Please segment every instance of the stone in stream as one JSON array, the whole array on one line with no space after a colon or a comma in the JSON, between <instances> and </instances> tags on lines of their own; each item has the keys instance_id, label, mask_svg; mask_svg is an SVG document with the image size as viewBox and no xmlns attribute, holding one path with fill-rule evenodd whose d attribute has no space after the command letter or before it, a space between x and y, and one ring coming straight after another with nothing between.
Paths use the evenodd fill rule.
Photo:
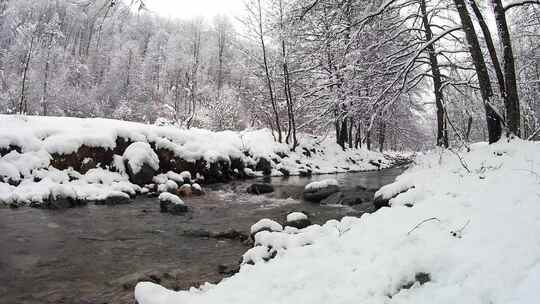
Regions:
<instances>
[{"instance_id":1,"label":"stone in stream","mask_svg":"<svg viewBox=\"0 0 540 304\"><path fill-rule=\"evenodd\" d=\"M199 196L204 195L204 192L201 186L197 183L193 183L191 186L191 188L193 195Z\"/></svg>"},{"instance_id":2,"label":"stone in stream","mask_svg":"<svg viewBox=\"0 0 540 304\"><path fill-rule=\"evenodd\" d=\"M254 183L247 188L247 193L259 195L261 194L270 193L274 191L274 187L270 184L266 183Z\"/></svg>"},{"instance_id":3,"label":"stone in stream","mask_svg":"<svg viewBox=\"0 0 540 304\"><path fill-rule=\"evenodd\" d=\"M30 207L37 208L56 210L71 208L79 206L83 206L87 204L87 201L64 196L58 196L54 197L52 196L48 199L41 203L35 202L30 203Z\"/></svg>"},{"instance_id":4,"label":"stone in stream","mask_svg":"<svg viewBox=\"0 0 540 304\"><path fill-rule=\"evenodd\" d=\"M326 205L342 205L353 206L361 204L364 202L363 196L363 193L347 191L348 192L341 192L341 191L333 194L322 200L320 203Z\"/></svg>"},{"instance_id":5,"label":"stone in stream","mask_svg":"<svg viewBox=\"0 0 540 304\"><path fill-rule=\"evenodd\" d=\"M142 142L136 142L129 145L122 156L125 168L131 182L140 186L152 183L153 179L159 167L159 159L156 153L152 149L148 143Z\"/></svg>"},{"instance_id":6,"label":"stone in stream","mask_svg":"<svg viewBox=\"0 0 540 304\"><path fill-rule=\"evenodd\" d=\"M269 175L271 174L272 166L271 162L265 158L261 157L258 161L255 167L255 170L258 171L262 171L264 175Z\"/></svg>"},{"instance_id":7,"label":"stone in stream","mask_svg":"<svg viewBox=\"0 0 540 304\"><path fill-rule=\"evenodd\" d=\"M258 221L258 222L251 226L250 233L250 238L255 241L255 235L259 232L263 231L278 232L283 231L283 229L282 225L272 220L265 218Z\"/></svg>"},{"instance_id":8,"label":"stone in stream","mask_svg":"<svg viewBox=\"0 0 540 304\"><path fill-rule=\"evenodd\" d=\"M286 226L295 227L293 228L301 229L305 228L311 225L311 221L309 219L307 215L301 212L293 212L289 214L288 214L286 218Z\"/></svg>"},{"instance_id":9,"label":"stone in stream","mask_svg":"<svg viewBox=\"0 0 540 304\"><path fill-rule=\"evenodd\" d=\"M340 190L338 183L335 179L327 179L320 181L311 183L305 186L303 196L305 200L313 202L319 202L324 199L335 193L339 192Z\"/></svg>"},{"instance_id":10,"label":"stone in stream","mask_svg":"<svg viewBox=\"0 0 540 304\"><path fill-rule=\"evenodd\" d=\"M184 197L189 197L193 194L192 187L190 184L185 184L178 188L177 193L179 196Z\"/></svg>"},{"instance_id":11,"label":"stone in stream","mask_svg":"<svg viewBox=\"0 0 540 304\"><path fill-rule=\"evenodd\" d=\"M97 205L113 205L128 204L132 202L132 201L129 195L125 193L121 192L114 192L107 196L108 197L104 200L99 202L96 202Z\"/></svg>"},{"instance_id":12,"label":"stone in stream","mask_svg":"<svg viewBox=\"0 0 540 304\"><path fill-rule=\"evenodd\" d=\"M225 264L222 264L218 265L218 272L223 275L228 276L234 275L240 271L240 265L236 264L231 264L227 265Z\"/></svg>"},{"instance_id":13,"label":"stone in stream","mask_svg":"<svg viewBox=\"0 0 540 304\"><path fill-rule=\"evenodd\" d=\"M160 211L164 213L170 213L174 215L179 215L184 213L188 211L188 208L181 199L177 196L173 194L166 192L159 194L160 207Z\"/></svg>"}]
</instances>

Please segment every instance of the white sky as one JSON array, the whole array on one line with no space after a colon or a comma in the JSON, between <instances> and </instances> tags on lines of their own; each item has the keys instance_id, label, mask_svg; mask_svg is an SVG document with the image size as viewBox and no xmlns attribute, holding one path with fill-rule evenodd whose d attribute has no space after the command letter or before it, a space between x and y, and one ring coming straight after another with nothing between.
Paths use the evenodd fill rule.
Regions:
<instances>
[{"instance_id":1,"label":"white sky","mask_svg":"<svg viewBox=\"0 0 540 304\"><path fill-rule=\"evenodd\" d=\"M244 0L146 0L146 5L148 9L164 17L187 19L194 17L205 17L209 19L219 14L223 14L232 17L242 14L244 7Z\"/></svg>"}]
</instances>

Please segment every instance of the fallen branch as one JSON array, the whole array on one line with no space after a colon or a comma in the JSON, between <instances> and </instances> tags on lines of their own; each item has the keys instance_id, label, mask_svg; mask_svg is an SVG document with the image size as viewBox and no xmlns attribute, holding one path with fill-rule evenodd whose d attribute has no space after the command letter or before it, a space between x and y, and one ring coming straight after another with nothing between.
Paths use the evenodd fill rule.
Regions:
<instances>
[{"instance_id":1,"label":"fallen branch","mask_svg":"<svg viewBox=\"0 0 540 304\"><path fill-rule=\"evenodd\" d=\"M436 217L431 217L433 218L426 219L422 221L412 228L407 234L408 235L410 235L410 233L417 229L422 225L427 222L435 220L439 222L441 222L439 221L441 220Z\"/></svg>"}]
</instances>

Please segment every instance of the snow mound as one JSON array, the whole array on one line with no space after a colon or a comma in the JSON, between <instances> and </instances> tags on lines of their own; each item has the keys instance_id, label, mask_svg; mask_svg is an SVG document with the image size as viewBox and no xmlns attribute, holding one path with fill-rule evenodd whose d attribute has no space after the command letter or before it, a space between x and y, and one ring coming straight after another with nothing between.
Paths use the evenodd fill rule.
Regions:
<instances>
[{"instance_id":1,"label":"snow mound","mask_svg":"<svg viewBox=\"0 0 540 304\"><path fill-rule=\"evenodd\" d=\"M312 191L329 187L330 186L339 186L339 184L337 180L333 179L325 179L325 180L313 182L305 186L305 191Z\"/></svg>"},{"instance_id":2,"label":"snow mound","mask_svg":"<svg viewBox=\"0 0 540 304\"><path fill-rule=\"evenodd\" d=\"M139 283L134 292L139 304L207 303L257 303L261 304L286 303L398 303L407 304L442 303L538 303L538 284L540 276L540 176L540 144L513 139L490 145L480 144L472 145L470 152L458 151L461 160L452 152L435 151L418 157L415 166L404 173L396 182L416 186L412 190L396 195L390 207L356 218L344 218L340 221L330 221L321 227L315 225L293 232L261 232L256 235L256 247L246 252L243 259L254 261L255 266L245 262L238 274L215 285L206 285L202 288L176 292L167 290L150 282ZM424 274L432 280L421 285L417 281L418 274ZM401 205L402 196L413 203L411 208Z\"/></svg>"},{"instance_id":3,"label":"snow mound","mask_svg":"<svg viewBox=\"0 0 540 304\"><path fill-rule=\"evenodd\" d=\"M139 173L145 164L149 166L153 169L157 171L159 168L159 159L156 153L154 152L149 144L145 142L135 142L128 146L125 151L123 155L123 159L128 162L133 174Z\"/></svg>"}]
</instances>

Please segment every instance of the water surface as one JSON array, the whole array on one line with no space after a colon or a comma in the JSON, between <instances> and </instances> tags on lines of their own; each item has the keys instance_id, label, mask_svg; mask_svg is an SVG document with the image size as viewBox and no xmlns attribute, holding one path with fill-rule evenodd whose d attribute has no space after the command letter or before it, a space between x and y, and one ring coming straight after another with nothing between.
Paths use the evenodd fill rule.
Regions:
<instances>
[{"instance_id":1,"label":"water surface","mask_svg":"<svg viewBox=\"0 0 540 304\"><path fill-rule=\"evenodd\" d=\"M191 230L224 231L231 229L248 232L251 225L261 218L266 217L282 222L289 212L302 211L310 214L312 222L320 224L331 218L339 219L346 215L357 215L370 210L370 203L353 207L322 206L302 201L301 196L303 188L308 182L329 178L336 178L344 189L378 188L393 181L404 169L396 168L376 172L354 173L305 177L273 178L264 181L272 183L276 189L274 193L264 196L248 195L244 190L254 181L239 181L208 186L205 196L185 199L191 211L182 217L159 213L159 203L156 198L139 197L132 204L115 206L89 206L59 211L24 208L14 210L0 208L0 272L2 276L0 287L0 303L115 303L134 303L132 286L141 275L155 273L159 276L174 277L178 288L183 289L206 281L217 282L223 276L218 273L218 266L236 264L248 247L238 240L220 240L195 236L184 233Z\"/></svg>"}]
</instances>

